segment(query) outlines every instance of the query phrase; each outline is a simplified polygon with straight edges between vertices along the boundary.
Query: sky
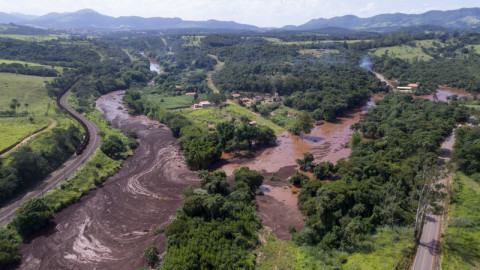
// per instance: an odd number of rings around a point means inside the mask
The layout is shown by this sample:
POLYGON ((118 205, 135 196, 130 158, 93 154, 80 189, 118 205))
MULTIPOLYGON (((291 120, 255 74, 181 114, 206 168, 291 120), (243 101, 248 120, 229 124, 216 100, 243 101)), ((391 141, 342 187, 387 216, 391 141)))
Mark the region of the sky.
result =
POLYGON ((299 25, 307 22, 312 19, 333 17, 352 14, 361 17, 368 17, 379 14, 400 12, 417 14, 432 10, 450 10, 465 7, 480 7, 480 0, 347 0, 40 0, 0 0, 0 12, 18 12, 26 14, 41 15, 51 12, 71 12, 86 8, 93 9, 103 14, 115 17, 134 15, 144 17, 177 17, 187 20, 204 20, 213 19, 231 21, 265 27, 279 27, 287 25, 299 25))

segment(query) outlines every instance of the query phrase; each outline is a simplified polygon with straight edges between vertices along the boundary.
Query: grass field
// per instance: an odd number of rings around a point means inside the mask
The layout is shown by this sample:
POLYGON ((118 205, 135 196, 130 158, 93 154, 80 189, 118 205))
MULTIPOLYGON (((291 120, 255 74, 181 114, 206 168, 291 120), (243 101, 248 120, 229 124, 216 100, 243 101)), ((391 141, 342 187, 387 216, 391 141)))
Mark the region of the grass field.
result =
POLYGON ((182 38, 184 41, 185 39, 187 43, 182 46, 192 46, 196 47, 200 46, 201 42, 201 40, 206 36, 182 36, 182 38))
POLYGON ((400 45, 402 46, 385 47, 369 51, 373 54, 377 56, 381 56, 384 54, 388 54, 390 57, 403 59, 404 60, 412 61, 416 58, 419 60, 427 61, 433 59, 432 57, 422 51, 421 47, 417 46, 418 47, 413 47, 406 45, 400 45))
POLYGON ((17 99, 21 106, 16 110, 20 113, 28 111, 28 116, 10 117, 0 117, 0 135, 2 139, 0 142, 0 151, 30 135, 35 131, 47 126, 52 122, 51 116, 55 115, 54 109, 56 104, 48 97, 46 89, 43 86, 44 81, 50 79, 41 77, 33 76, 19 75, 7 73, 0 73, 0 104, 0 111, 10 111, 9 105, 12 99, 17 99), (44 116, 50 106, 49 116, 44 116), (27 109, 24 104, 29 104, 27 109), (32 117, 33 121, 28 120, 32 117))
POLYGON ((226 104, 226 107, 222 109, 215 107, 199 109, 192 110, 188 109, 182 110, 180 111, 184 114, 201 125, 206 126, 209 124, 216 124, 222 121, 229 120, 233 118, 239 119, 243 116, 247 117, 252 121, 256 121, 258 125, 262 125, 270 127, 277 135, 283 132, 285 129, 264 118, 257 114, 255 114, 248 110, 238 105, 234 104, 226 104))
POLYGON ((292 242, 279 240, 270 235, 266 242, 259 247, 258 252, 258 270, 287 269, 293 270, 314 269, 322 269, 323 262, 320 258, 316 258, 310 255, 310 253, 306 247, 298 247, 292 242))
POLYGON ((346 256, 346 263, 342 264, 344 269, 373 269, 386 269, 384 270, 394 269, 399 263, 403 263, 405 260, 404 255, 405 251, 412 251, 415 246, 415 241, 413 235, 413 228, 397 227, 395 233, 389 228, 381 228, 370 240, 373 250, 366 253, 357 252, 346 256))
MULTIPOLYGON (((179 96, 168 96, 153 94, 148 94, 147 93, 146 98, 167 109, 175 109, 188 108, 193 105, 194 97, 192 96, 187 96, 183 95, 179 96)), ((198 100, 206 100, 206 97, 207 98, 205 94, 200 94, 198 98, 200 99, 198 100)))
POLYGON ((356 43, 364 41, 368 42, 372 40, 327 40, 307 41, 282 41, 282 40, 278 38, 266 37, 261 37, 264 39, 270 42, 280 45, 311 45, 315 44, 334 43, 343 43, 345 42, 349 44, 352 43, 356 43))
MULTIPOLYGON (((18 63, 24 65, 35 66, 39 66, 43 67, 52 68, 51 66, 39 64, 37 63, 21 61, 16 60, 12 60, 0 59, 0 64, 4 64, 3 63, 7 64, 18 63)), ((63 71, 63 67, 54 66, 53 68, 59 72, 62 73, 63 71)))
POLYGON ((443 240, 443 254, 442 269, 480 269, 480 184, 464 174, 460 172, 455 174, 454 181, 452 185, 452 195, 449 207, 448 218, 448 227, 446 230, 446 234, 443 240))
POLYGON ((7 38, 17 39, 27 41, 45 41, 52 40, 60 38, 67 38, 70 36, 65 34, 63 35, 27 35, 7 34, 0 34, 0 38, 4 37, 7 38))

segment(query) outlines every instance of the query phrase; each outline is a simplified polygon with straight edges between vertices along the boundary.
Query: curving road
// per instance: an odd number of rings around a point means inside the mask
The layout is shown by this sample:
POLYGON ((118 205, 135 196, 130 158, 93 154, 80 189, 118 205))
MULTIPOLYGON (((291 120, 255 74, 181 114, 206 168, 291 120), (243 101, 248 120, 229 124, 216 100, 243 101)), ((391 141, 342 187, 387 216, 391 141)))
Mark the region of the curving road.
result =
MULTIPOLYGON (((412 270, 428 270, 437 269, 437 257, 439 254, 439 247, 441 227, 441 215, 428 214, 426 217, 420 241, 415 259, 413 265, 412 270)), ((450 159, 450 154, 453 148, 454 141, 454 134, 451 134, 443 143, 441 147, 443 152, 439 158, 439 165, 444 166, 450 159)), ((448 174, 438 182, 443 183, 441 184, 447 185, 448 174)))
POLYGON ((71 177, 91 159, 100 145, 100 130, 94 123, 70 107, 67 102, 70 91, 68 91, 60 98, 60 102, 64 107, 65 109, 83 121, 90 133, 90 140, 87 146, 81 155, 74 155, 67 160, 62 166, 48 176, 45 180, 40 182, 25 193, 13 199, 5 206, 0 209, 0 226, 5 226, 13 217, 18 206, 30 199, 35 197, 39 197, 56 188, 62 182, 71 177))

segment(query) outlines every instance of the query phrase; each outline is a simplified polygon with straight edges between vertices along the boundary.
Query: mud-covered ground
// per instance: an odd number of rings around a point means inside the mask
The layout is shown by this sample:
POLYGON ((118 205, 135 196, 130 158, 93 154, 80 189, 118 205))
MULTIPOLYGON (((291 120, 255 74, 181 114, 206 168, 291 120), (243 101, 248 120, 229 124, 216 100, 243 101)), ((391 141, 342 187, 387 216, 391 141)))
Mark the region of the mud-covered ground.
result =
POLYGON ((257 196, 256 200, 258 207, 257 215, 261 218, 262 224, 272 228, 274 237, 284 240, 292 239, 288 229, 291 224, 299 230, 305 226, 304 218, 297 205, 297 197, 299 190, 292 190, 291 185, 287 180, 299 167, 295 160, 303 158, 303 153, 310 152, 314 154, 315 162, 328 161, 335 163, 342 158, 348 158, 352 150, 346 147, 353 132, 349 126, 359 121, 361 114, 367 111, 374 103, 374 99, 383 98, 375 95, 365 106, 351 111, 331 123, 327 122, 314 128, 311 133, 301 137, 285 132, 277 137, 277 146, 265 149, 255 154, 255 157, 246 159, 225 156, 226 160, 220 168, 226 171, 227 175, 231 175, 234 170, 243 166, 262 172, 266 178, 262 187, 264 195, 257 196), (271 176, 275 177, 284 181, 270 181, 271 176))
POLYGON ((166 127, 143 116, 137 117, 128 116, 121 102, 122 91, 102 96, 97 102, 97 106, 114 126, 127 131, 134 131, 138 133, 140 143, 133 156, 127 159, 122 168, 105 182, 102 188, 98 188, 82 198, 79 202, 65 209, 56 215, 53 224, 28 240, 20 249, 22 256, 21 269, 134 269, 147 265, 142 255, 146 246, 156 245, 162 254, 166 248, 164 235, 153 236, 154 229, 160 225, 167 225, 170 218, 182 204, 181 190, 189 185, 196 185, 198 181, 196 173, 188 170, 174 138, 166 127))

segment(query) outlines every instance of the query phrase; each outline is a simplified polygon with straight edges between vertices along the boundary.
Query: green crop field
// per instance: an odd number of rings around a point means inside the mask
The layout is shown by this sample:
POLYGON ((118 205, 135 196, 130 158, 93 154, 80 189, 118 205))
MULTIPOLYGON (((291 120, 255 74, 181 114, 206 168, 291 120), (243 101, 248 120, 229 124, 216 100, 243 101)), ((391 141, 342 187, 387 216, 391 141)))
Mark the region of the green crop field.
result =
POLYGON ((345 42, 349 44, 350 43, 354 43, 363 42, 361 41, 368 42, 372 40, 326 40, 306 41, 282 41, 282 40, 278 38, 266 37, 261 37, 265 40, 276 44, 283 45, 311 45, 315 44, 332 43, 343 43, 345 42))
MULTIPOLYGON (((30 62, 21 61, 17 60, 14 60, 0 59, 0 64, 4 64, 2 63, 9 64, 16 63, 24 65, 35 66, 39 66, 43 67, 52 68, 52 66, 44 65, 36 63, 30 62)), ((54 66, 53 68, 59 72, 61 73, 63 72, 63 68, 62 67, 54 66)))
POLYGON ((413 47, 406 45, 400 45, 402 46, 385 47, 369 51, 373 54, 377 56, 381 56, 385 54, 387 54, 391 57, 398 58, 405 60, 412 61, 416 58, 419 60, 427 61, 433 59, 430 55, 427 54, 422 51, 421 47, 417 46, 418 47, 413 47))
POLYGON ((228 120, 234 118, 239 120, 242 116, 246 117, 252 121, 256 121, 258 125, 268 126, 268 127, 272 128, 277 135, 283 132, 285 129, 266 119, 261 116, 250 111, 238 105, 234 104, 226 104, 226 107, 221 109, 217 107, 206 108, 190 110, 191 109, 180 110, 184 114, 201 125, 206 126, 209 124, 216 124, 222 121, 228 120))
POLYGON ((446 235, 443 240, 443 254, 442 269, 480 269, 480 184, 464 174, 460 172, 455 174, 454 181, 452 185, 452 194, 448 214, 448 227, 446 230, 446 235))
MULTIPOLYGON (((167 109, 175 109, 188 108, 193 105, 194 97, 192 96, 187 96, 183 95, 179 96, 168 96, 153 94, 147 94, 146 97, 147 99, 152 101, 167 109)), ((199 96, 199 100, 206 99, 206 95, 204 94, 200 94, 199 96)))
POLYGON ((15 117, 0 117, 0 135, 2 139, 0 142, 0 150, 4 149, 28 136, 38 130, 49 125, 53 121, 49 116, 45 116, 48 108, 50 107, 49 113, 51 117, 55 114, 54 109, 55 106, 54 101, 51 101, 43 84, 45 80, 51 79, 35 76, 30 76, 5 73, 0 73, 0 94, 2 98, 0 100, 0 111, 11 111, 9 106, 12 99, 16 99, 21 106, 16 109, 19 116, 28 112, 27 115, 15 117), (24 106, 27 102, 28 107, 24 106), (32 121, 29 120, 32 116, 32 121))
POLYGON ((67 38, 70 36, 68 35, 27 35, 7 34, 0 34, 0 38, 4 37, 5 38, 9 38, 22 40, 27 41, 36 41, 34 42, 41 41, 45 41, 52 40, 60 38, 67 38))

